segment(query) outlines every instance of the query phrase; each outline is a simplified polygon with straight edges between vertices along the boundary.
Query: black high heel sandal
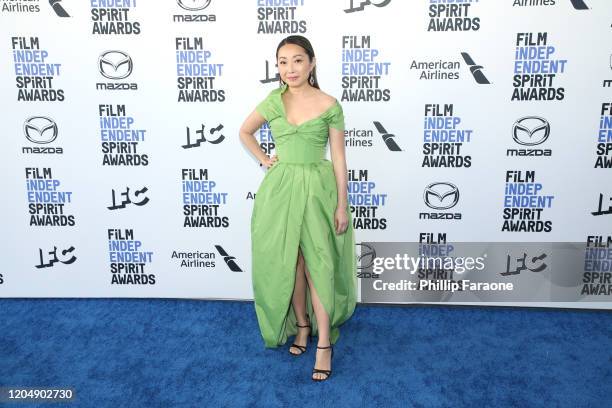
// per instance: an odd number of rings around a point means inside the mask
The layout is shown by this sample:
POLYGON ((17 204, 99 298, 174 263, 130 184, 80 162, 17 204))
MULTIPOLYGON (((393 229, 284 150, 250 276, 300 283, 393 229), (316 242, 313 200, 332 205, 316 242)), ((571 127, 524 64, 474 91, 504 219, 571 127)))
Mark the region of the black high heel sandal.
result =
MULTIPOLYGON (((332 372, 332 370, 326 370, 313 368, 313 370, 312 374, 321 373, 326 375, 326 377, 322 378, 316 378, 312 377, 312 380, 318 382, 325 381, 331 376, 332 372)), ((330 362, 330 366, 333 358, 333 347, 330 341, 330 345, 326 347, 321 347, 317 346, 317 349, 331 349, 330 362)))
MULTIPOLYGON (((306 352, 307 347, 308 343, 308 339, 307 342, 306 346, 304 346, 298 345, 294 343, 290 346, 289 350, 289 354, 296 357, 301 355, 306 352), (299 353, 295 353, 291 351, 291 348, 296 348, 301 351, 299 353)), ((308 338, 311 343, 312 339, 312 327, 311 327, 309 315, 306 315, 307 320, 308 324, 304 325, 300 325, 296 323, 296 326, 300 328, 306 328, 306 327, 310 328, 308 336, 308 338)))

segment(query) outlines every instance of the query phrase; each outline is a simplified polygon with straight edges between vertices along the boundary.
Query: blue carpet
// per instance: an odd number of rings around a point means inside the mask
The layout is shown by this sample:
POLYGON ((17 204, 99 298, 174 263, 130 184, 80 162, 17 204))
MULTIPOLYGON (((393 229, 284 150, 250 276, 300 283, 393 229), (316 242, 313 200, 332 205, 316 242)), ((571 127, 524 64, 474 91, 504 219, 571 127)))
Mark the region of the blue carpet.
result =
MULTIPOLYGON (((462 307, 390 307, 358 305, 354 317, 341 328, 341 335, 334 352, 333 375, 327 383, 313 383, 310 379, 315 350, 310 344, 306 354, 296 358, 289 356, 287 348, 265 349, 259 333, 252 302, 113 299, 1 299, 0 386, 70 386, 76 389, 77 402, 69 404, 41 404, 37 406, 145 407, 258 406, 317 406, 486 407, 609 407, 612 393, 612 312, 462 307)), ((32 404, 9 404, 18 407, 36 406, 32 404)))

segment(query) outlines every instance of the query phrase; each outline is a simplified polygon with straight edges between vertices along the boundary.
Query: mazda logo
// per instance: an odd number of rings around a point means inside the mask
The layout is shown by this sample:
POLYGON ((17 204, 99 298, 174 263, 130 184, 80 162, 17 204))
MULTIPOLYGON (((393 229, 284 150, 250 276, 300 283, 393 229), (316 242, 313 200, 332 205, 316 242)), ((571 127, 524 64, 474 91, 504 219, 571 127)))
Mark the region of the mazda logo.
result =
POLYGON ((56 122, 50 118, 42 116, 33 116, 25 120, 24 125, 24 133, 27 139, 32 142, 38 144, 47 144, 52 142, 57 138, 58 130, 56 122))
POLYGON ((376 258, 376 253, 375 249, 371 246, 364 243, 356 243, 356 246, 360 246, 361 248, 360 254, 357 258, 357 269, 367 269, 372 267, 374 263, 374 259, 376 258), (361 266, 363 262, 363 266, 361 266))
POLYGON ((100 74, 107 78, 117 80, 126 78, 132 73, 133 63, 131 57, 123 51, 112 50, 103 52, 99 57, 98 63, 98 67, 100 74))
POLYGON ((210 5, 211 1, 212 0, 177 0, 178 5, 182 8, 186 10, 193 11, 197 11, 202 10, 206 8, 210 5))
POLYGON ((538 145, 546 141, 550 134, 550 124, 546 119, 535 116, 528 116, 519 119, 513 124, 512 131, 512 135, 515 142, 522 145, 529 146, 538 145))
POLYGON ((428 185, 424 191, 424 202, 429 207, 436 210, 443 210, 452 208, 459 202, 459 190, 454 184, 447 182, 436 182, 428 185))

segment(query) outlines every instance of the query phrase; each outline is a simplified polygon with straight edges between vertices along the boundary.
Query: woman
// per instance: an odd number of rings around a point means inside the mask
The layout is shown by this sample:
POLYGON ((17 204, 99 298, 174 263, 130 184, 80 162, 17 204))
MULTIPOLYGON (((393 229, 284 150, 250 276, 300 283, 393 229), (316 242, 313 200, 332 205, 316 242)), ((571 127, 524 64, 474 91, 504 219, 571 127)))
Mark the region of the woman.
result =
POLYGON ((266 346, 271 348, 285 344, 289 335, 297 334, 289 352, 298 357, 306 351, 307 339, 318 332, 318 342, 312 380, 325 381, 331 374, 332 346, 339 337, 338 327, 352 315, 356 301, 356 265, 352 219, 347 199, 347 173, 344 144, 344 120, 342 107, 336 99, 321 91, 317 82, 313 47, 305 37, 294 35, 283 39, 278 45, 276 54, 281 86, 270 93, 245 120, 240 130, 240 139, 267 170, 255 197, 251 223, 252 255, 252 272, 255 308, 260 330, 266 346), (267 120, 275 141, 277 155, 270 158, 263 152, 253 135, 267 120), (332 162, 324 158, 329 138, 332 162))

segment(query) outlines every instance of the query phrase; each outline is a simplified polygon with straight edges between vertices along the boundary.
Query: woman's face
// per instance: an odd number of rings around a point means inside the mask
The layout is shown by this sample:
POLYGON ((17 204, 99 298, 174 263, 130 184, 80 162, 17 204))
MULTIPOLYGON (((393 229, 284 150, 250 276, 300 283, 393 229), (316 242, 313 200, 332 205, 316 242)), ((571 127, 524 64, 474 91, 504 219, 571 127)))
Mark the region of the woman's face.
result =
POLYGON ((285 44, 279 49, 277 63, 280 76, 282 80, 290 86, 300 86, 307 82, 311 71, 314 67, 314 61, 311 62, 305 50, 300 46, 293 44, 285 44))

